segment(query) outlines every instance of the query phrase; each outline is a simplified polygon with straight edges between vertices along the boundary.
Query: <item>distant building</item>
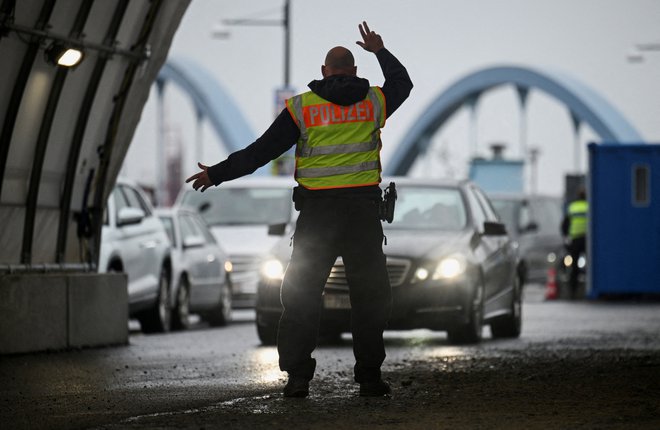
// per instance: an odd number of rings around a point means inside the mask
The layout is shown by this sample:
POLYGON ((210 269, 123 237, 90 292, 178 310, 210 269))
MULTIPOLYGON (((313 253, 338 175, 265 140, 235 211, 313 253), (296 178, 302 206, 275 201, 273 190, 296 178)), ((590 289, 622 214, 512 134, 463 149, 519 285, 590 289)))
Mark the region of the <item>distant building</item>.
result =
POLYGON ((503 154, 505 147, 503 144, 494 144, 490 146, 494 154, 491 159, 476 157, 471 160, 469 171, 469 179, 476 183, 487 193, 524 193, 524 178, 523 174, 524 164, 524 160, 504 159, 503 154))

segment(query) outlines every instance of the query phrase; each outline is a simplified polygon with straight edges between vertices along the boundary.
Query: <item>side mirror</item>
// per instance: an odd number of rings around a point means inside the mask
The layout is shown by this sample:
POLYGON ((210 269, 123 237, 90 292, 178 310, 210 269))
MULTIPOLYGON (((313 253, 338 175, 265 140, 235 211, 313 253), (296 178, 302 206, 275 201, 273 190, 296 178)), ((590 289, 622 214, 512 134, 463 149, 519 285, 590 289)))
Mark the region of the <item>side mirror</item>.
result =
POLYGON ((121 227, 122 226, 129 225, 138 224, 142 222, 146 215, 142 209, 130 207, 123 207, 118 211, 117 225, 121 227))
POLYGON ((201 214, 205 212, 210 209, 211 205, 211 203, 207 201, 200 204, 198 208, 198 212, 201 214))
POLYGON ((199 247, 203 246, 205 244, 205 240, 204 237, 200 236, 189 236, 183 239, 183 248, 185 249, 199 247))
POLYGON ((284 236, 284 235, 286 231, 287 224, 285 223, 281 223, 277 224, 273 224, 268 226, 268 235, 277 236, 284 236))
POLYGON ((537 223, 533 221, 532 221, 523 227, 521 231, 524 233, 533 233, 538 231, 539 229, 539 227, 537 223))
POLYGON ((486 221, 484 223, 484 235, 489 236, 498 236, 507 235, 506 227, 503 223, 486 221))

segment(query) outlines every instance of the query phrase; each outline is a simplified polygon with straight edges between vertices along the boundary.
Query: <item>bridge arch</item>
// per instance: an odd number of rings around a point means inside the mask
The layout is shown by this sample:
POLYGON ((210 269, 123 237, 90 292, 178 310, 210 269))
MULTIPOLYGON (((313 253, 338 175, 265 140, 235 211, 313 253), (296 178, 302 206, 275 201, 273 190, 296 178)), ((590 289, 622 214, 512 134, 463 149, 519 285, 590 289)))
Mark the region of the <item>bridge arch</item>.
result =
POLYGON ((215 132, 221 139, 227 152, 230 153, 243 148, 255 140, 255 135, 232 98, 222 87, 216 78, 206 69, 189 58, 174 58, 170 57, 160 70, 157 79, 157 84, 162 88, 167 82, 172 82, 181 88, 191 99, 199 116, 207 118, 215 132))
POLYGON ((409 171, 418 155, 426 151, 431 141, 430 137, 458 110, 465 105, 473 104, 485 92, 499 86, 509 84, 515 85, 521 94, 526 94, 532 88, 540 90, 554 97, 568 107, 575 121, 587 123, 603 141, 626 143, 644 141, 639 134, 617 109, 596 92, 577 80, 561 72, 542 70, 536 68, 512 66, 499 66, 481 70, 460 79, 439 95, 424 111, 397 147, 384 173, 390 175, 405 175, 409 171))

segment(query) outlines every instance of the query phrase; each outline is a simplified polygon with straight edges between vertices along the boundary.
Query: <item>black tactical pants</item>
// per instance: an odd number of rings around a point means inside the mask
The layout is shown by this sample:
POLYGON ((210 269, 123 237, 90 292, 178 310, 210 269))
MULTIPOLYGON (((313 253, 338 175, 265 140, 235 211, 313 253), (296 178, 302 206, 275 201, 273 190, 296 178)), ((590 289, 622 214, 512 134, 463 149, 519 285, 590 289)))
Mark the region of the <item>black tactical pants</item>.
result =
POLYGON ((586 250, 586 239, 585 235, 580 237, 574 238, 571 241, 569 248, 570 254, 572 258, 572 262, 570 270, 569 285, 572 298, 577 298, 578 284, 578 280, 580 269, 578 264, 580 256, 585 254, 586 250))
POLYGON ((356 383, 380 379, 380 368, 385 358, 383 335, 391 310, 391 290, 386 268, 385 256, 382 249, 383 233, 376 202, 370 200, 321 198, 323 199, 307 199, 302 206, 296 227, 292 257, 286 271, 281 290, 281 299, 284 310, 279 324, 278 347, 280 368, 291 376, 313 379, 315 362, 311 355, 317 344, 323 290, 328 276, 337 257, 342 255, 348 282, 351 305, 351 325, 356 363, 354 368, 356 383))

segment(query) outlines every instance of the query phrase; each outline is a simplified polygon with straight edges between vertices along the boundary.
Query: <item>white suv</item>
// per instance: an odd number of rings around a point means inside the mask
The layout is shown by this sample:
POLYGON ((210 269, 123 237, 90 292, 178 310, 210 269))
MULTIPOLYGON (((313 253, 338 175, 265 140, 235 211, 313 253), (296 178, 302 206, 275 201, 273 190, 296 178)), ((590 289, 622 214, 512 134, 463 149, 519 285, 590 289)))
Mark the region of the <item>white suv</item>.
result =
POLYGON ((104 217, 99 264, 99 272, 117 272, 126 273, 128 280, 129 315, 138 319, 144 333, 169 331, 171 314, 171 275, 170 242, 165 229, 159 218, 155 215, 151 204, 139 187, 125 180, 119 179, 108 199, 104 217))

